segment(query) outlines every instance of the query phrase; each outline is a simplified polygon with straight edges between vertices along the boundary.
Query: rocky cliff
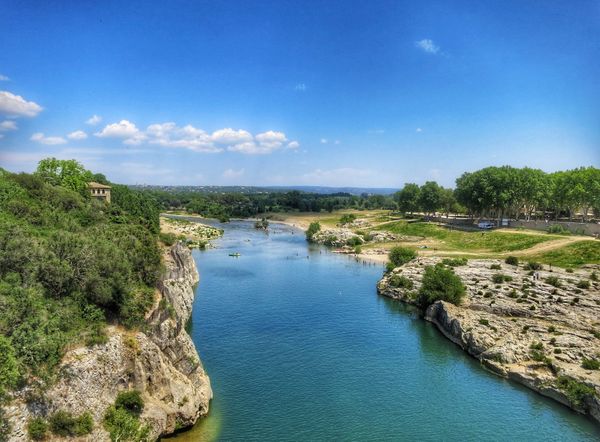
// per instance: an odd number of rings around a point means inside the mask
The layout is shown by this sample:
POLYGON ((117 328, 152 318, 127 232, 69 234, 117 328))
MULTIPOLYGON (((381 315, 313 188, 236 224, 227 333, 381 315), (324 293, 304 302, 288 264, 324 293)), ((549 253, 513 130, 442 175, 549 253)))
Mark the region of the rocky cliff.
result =
POLYGON ((121 390, 134 389, 141 391, 146 405, 140 419, 151 427, 150 436, 155 439, 194 424, 198 418, 207 414, 212 393, 209 379, 203 368, 194 344, 185 330, 185 325, 191 314, 194 295, 194 286, 200 279, 190 251, 179 243, 164 252, 166 272, 159 285, 154 305, 147 316, 147 327, 142 331, 134 332, 111 326, 107 331, 109 338, 106 344, 72 349, 65 356, 61 364, 58 381, 45 393, 43 398, 32 398, 30 392, 22 391, 6 410, 13 429, 9 441, 22 441, 28 439, 26 426, 29 419, 34 416, 44 416, 60 409, 78 415, 87 411, 91 413, 95 423, 93 433, 79 440, 99 441, 110 440, 102 424, 105 411, 115 400, 121 390))
MULTIPOLYGON (((480 361, 488 369, 499 375, 516 381, 544 395, 552 398, 582 413, 591 415, 596 421, 600 420, 600 284, 591 269, 576 270, 570 273, 561 269, 549 268, 533 271, 521 266, 508 265, 498 260, 470 260, 467 265, 456 267, 454 272, 460 276, 467 289, 466 299, 458 306, 442 301, 431 304, 423 314, 424 318, 434 324, 448 338, 480 361), (503 275, 501 283, 498 275, 503 275)), ((438 264, 441 260, 434 258, 420 258, 386 275, 378 284, 378 293, 413 305, 426 266, 438 264), (394 275, 401 275, 412 281, 413 287, 394 287, 394 275)))

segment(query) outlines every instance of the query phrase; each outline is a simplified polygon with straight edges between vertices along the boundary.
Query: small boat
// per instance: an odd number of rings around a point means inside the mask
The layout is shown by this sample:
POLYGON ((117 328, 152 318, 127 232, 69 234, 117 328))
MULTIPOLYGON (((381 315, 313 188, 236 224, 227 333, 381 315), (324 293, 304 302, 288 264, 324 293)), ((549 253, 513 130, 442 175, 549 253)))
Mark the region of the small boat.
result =
POLYGON ((234 257, 240 257, 241 255, 240 253, 236 252, 234 253, 229 253, 229 256, 234 257))

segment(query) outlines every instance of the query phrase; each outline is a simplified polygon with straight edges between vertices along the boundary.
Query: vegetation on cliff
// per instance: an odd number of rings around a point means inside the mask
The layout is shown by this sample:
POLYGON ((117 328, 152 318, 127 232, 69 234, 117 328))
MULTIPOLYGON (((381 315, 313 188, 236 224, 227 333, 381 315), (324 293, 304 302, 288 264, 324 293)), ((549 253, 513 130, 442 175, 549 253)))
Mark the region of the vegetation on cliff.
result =
POLYGON ((11 389, 27 384, 35 387, 32 394, 43 394, 44 387, 52 382, 56 367, 67 347, 80 343, 91 345, 106 341, 103 330, 108 321, 129 327, 142 327, 145 313, 153 301, 154 288, 160 275, 161 261, 157 242, 159 207, 150 196, 130 189, 125 186, 112 185, 112 204, 92 199, 86 185, 88 180, 107 182, 103 175, 94 175, 76 162, 49 159, 41 162, 35 174, 13 174, 0 169, 0 393, 6 400, 11 389))

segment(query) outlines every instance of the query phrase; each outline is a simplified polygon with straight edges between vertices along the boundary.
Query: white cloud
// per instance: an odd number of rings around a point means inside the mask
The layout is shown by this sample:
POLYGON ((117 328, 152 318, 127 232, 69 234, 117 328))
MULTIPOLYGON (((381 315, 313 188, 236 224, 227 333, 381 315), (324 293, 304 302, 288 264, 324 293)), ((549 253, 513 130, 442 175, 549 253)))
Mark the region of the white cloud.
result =
POLYGON ((437 54, 439 52, 440 48, 430 39, 422 39, 422 40, 415 42, 416 48, 417 47, 427 53, 433 54, 437 54))
POLYGON ((222 176, 227 179, 233 179, 238 178, 244 175, 245 171, 244 167, 243 169, 236 170, 229 168, 230 169, 226 169, 223 173, 222 176))
POLYGON ((9 81, 10 79, 9 77, 4 75, 0 74, 0 81, 9 81))
POLYGON ((31 101, 27 101, 18 95, 15 95, 7 91, 0 91, 0 114, 3 114, 14 117, 24 116, 29 117, 34 117, 44 109, 36 103, 31 101))
POLYGON ((146 134, 151 144, 156 144, 164 147, 179 148, 185 148, 194 151, 204 153, 213 153, 222 152, 223 148, 215 146, 212 141, 211 136, 204 131, 196 128, 190 125, 181 128, 171 121, 166 123, 154 124, 147 127, 146 134))
POLYGON ((33 134, 30 139, 33 141, 39 142, 39 143, 47 145, 56 145, 63 144, 68 143, 66 142, 68 141, 61 137, 55 136, 46 137, 43 133, 39 132, 33 134))
POLYGON ((268 154, 283 147, 294 149, 300 145, 297 141, 288 142, 286 135, 282 132, 274 131, 267 131, 254 136, 248 131, 241 129, 224 128, 217 130, 210 134, 191 125, 180 127, 173 122, 160 123, 149 125, 145 131, 138 129, 134 123, 125 120, 108 125, 93 135, 103 138, 122 138, 125 145, 138 145, 142 143, 154 144, 165 147, 176 148, 183 148, 197 152, 206 153, 215 153, 222 152, 226 149, 230 151, 246 154, 268 154))
POLYGON ((102 117, 94 114, 94 115, 87 120, 86 121, 87 124, 92 125, 96 125, 102 121, 102 117))
POLYGON ((17 125, 15 121, 10 120, 7 120, 0 122, 0 131, 6 131, 17 130, 17 125))
POLYGON ((324 138, 321 138, 320 141, 321 144, 327 144, 328 142, 328 140, 324 138))
POLYGON ((296 91, 305 92, 307 89, 307 87, 305 83, 297 83, 294 88, 296 91))
POLYGON ((67 138, 75 140, 82 140, 87 138, 89 136, 84 131, 78 130, 77 131, 71 132, 71 133, 67 135, 67 138))
POLYGON ((124 139, 123 143, 129 145, 138 145, 145 140, 146 140, 147 136, 137 128, 135 124, 130 122, 127 120, 121 120, 120 122, 107 125, 103 130, 94 134, 95 136, 103 138, 120 138, 124 139))
POLYGON ((340 144, 340 140, 335 140, 334 144, 339 145, 340 144))
POLYGON ((422 128, 416 128, 416 132, 420 133, 421 131, 422 133, 422 128))
POLYGON ((234 145, 249 142, 253 140, 252 135, 248 132, 244 130, 236 130, 229 128, 225 128, 216 131, 212 133, 211 140, 218 144, 229 145, 234 145))

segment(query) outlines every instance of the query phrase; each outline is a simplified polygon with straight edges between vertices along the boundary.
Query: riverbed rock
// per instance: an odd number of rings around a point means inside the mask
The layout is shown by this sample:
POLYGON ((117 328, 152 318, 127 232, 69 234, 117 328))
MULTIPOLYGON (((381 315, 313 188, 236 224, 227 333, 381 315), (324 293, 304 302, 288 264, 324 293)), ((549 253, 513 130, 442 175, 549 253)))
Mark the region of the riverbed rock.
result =
MULTIPOLYGON (((428 307, 423 313, 424 318, 434 324, 446 337, 482 362, 484 366, 495 373, 521 383, 582 413, 588 414, 600 422, 600 370, 587 368, 585 361, 600 361, 600 286, 589 269, 579 269, 569 273, 562 269, 545 266, 541 270, 531 271, 523 265, 513 266, 498 260, 469 260, 466 265, 454 267, 455 273, 460 276, 467 290, 467 295, 459 307, 443 301, 438 301, 428 307), (499 283, 492 280, 500 274, 506 276, 505 281, 499 283)), ((386 275, 378 284, 378 293, 414 305, 416 294, 420 288, 425 267, 442 263, 440 258, 418 258, 386 275), (393 274, 401 274, 413 282, 413 288, 396 288, 389 283, 393 274)))
POLYGON ((142 393, 145 405, 141 420, 150 426, 150 439, 154 440, 194 424, 198 418, 207 414, 212 393, 209 377, 204 370, 193 342, 185 330, 185 325, 191 315, 195 285, 200 279, 190 250, 179 242, 165 252, 164 261, 166 270, 158 288, 154 305, 147 315, 147 328, 143 331, 130 331, 114 326, 107 327, 108 343, 91 347, 81 347, 69 350, 61 362, 58 381, 44 394, 44 399, 32 398, 30 389, 21 390, 6 409, 12 428, 9 441, 28 441, 26 425, 31 417, 46 416, 56 411, 62 410, 78 415, 89 411, 94 419, 94 429, 91 434, 78 440, 105 441, 110 439, 102 424, 106 409, 115 402, 117 394, 122 390, 137 389, 142 393))

